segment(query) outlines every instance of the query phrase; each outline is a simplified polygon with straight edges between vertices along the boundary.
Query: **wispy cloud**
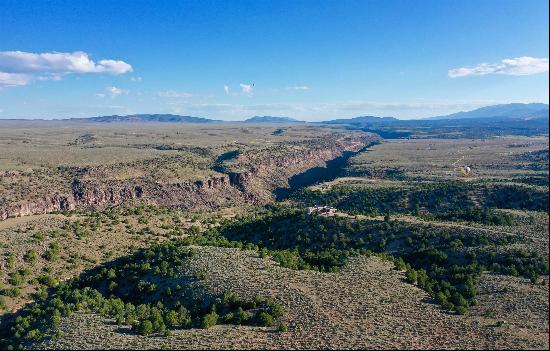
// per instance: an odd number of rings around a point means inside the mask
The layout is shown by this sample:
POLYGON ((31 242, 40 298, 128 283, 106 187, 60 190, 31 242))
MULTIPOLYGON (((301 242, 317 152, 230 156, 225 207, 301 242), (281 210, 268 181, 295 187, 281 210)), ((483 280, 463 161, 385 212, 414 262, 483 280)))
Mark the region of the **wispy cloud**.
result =
POLYGON ((119 88, 114 86, 109 86, 111 87, 106 87, 104 93, 97 93, 96 96, 100 98, 105 98, 103 97, 110 96, 111 98, 115 98, 121 95, 127 95, 129 92, 129 90, 119 88))
POLYGON ((253 91, 255 84, 248 84, 240 83, 241 93, 247 95, 251 95, 253 91))
POLYGON ((230 90, 229 86, 225 85, 224 88, 225 93, 228 95, 230 94, 230 90))
POLYGON ((25 74, 0 72, 0 88, 2 87, 19 86, 23 86, 29 83, 32 79, 33 78, 29 75, 25 74))
POLYGON ((523 57, 504 59, 498 63, 483 63, 476 66, 456 68, 448 71, 449 77, 454 78, 469 76, 480 76, 492 74, 513 75, 517 76, 524 75, 530 75, 547 72, 549 71, 549 62, 548 58, 538 58, 523 56, 523 57))
POLYGON ((284 89, 289 90, 309 90, 311 89, 307 86, 289 86, 291 87, 287 87, 284 89))
POLYGON ((97 63, 90 59, 90 55, 86 52, 78 51, 68 53, 58 52, 36 53, 17 51, 0 51, 0 86, 7 86, 26 85, 33 80, 56 79, 60 79, 61 76, 69 74, 100 73, 118 75, 134 71, 131 65, 121 60, 103 59, 97 62, 97 63))
POLYGON ((193 96, 192 94, 185 92, 179 92, 172 90, 168 90, 166 91, 162 91, 158 93, 158 96, 168 98, 189 98, 193 96))
POLYGON ((131 77, 130 80, 133 81, 142 81, 142 77, 138 76, 134 76, 136 77, 131 77))

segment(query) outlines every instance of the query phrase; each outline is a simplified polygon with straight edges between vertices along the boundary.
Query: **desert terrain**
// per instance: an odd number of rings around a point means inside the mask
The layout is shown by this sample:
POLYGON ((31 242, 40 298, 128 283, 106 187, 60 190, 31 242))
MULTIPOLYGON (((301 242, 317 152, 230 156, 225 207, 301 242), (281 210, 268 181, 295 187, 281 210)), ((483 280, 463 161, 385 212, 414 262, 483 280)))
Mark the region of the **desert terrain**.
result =
POLYGON ((475 138, 430 138, 384 139, 375 133, 334 125, 312 124, 223 124, 199 125, 148 123, 89 124, 84 133, 78 124, 40 123, 7 123, 1 128, 0 183, 0 310, 3 347, 56 349, 257 348, 347 348, 544 349, 548 347, 548 135, 479 137, 475 138), (337 208, 331 216, 307 212, 314 204, 337 208), (135 315, 139 305, 151 312, 135 315))

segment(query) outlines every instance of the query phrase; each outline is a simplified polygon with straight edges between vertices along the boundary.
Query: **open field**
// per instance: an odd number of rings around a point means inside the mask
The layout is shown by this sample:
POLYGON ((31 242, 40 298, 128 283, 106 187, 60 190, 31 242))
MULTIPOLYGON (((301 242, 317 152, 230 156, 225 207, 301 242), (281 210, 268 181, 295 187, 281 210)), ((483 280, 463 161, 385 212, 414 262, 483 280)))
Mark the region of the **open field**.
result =
POLYGON ((475 140, 467 139, 430 139, 408 140, 392 140, 373 147, 371 151, 359 155, 350 160, 349 174, 366 175, 376 178, 388 176, 427 180, 448 179, 478 180, 483 179, 505 179, 548 176, 548 136, 539 137, 499 137, 475 140), (466 166, 471 167, 471 172, 466 178, 459 168, 466 166))
MULTIPOLYGON (((118 123, 100 124, 86 123, 85 128, 80 123, 54 122, 19 122, 1 121, 0 137, 2 149, 2 171, 9 171, 46 168, 55 168, 59 166, 74 167, 115 165, 173 155, 185 152, 193 154, 215 157, 226 151, 242 148, 268 148, 273 145, 284 145, 297 142, 317 139, 342 129, 337 126, 333 128, 300 124, 280 127, 282 125, 212 124, 132 123, 118 123)), ((347 135, 364 134, 360 132, 346 132, 347 135)))

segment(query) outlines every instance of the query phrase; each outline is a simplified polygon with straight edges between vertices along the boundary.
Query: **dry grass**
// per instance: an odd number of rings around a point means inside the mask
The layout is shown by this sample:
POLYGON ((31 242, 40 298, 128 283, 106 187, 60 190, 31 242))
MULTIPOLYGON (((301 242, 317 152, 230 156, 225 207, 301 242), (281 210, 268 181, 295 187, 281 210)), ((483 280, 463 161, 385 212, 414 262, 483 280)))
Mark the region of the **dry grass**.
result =
POLYGON ((406 177, 426 179, 448 179, 463 178, 462 173, 455 168, 463 166, 471 166, 472 172, 468 179, 501 178, 508 178, 516 176, 524 176, 542 173, 548 175, 548 162, 544 170, 530 170, 531 162, 517 159, 518 155, 540 150, 548 150, 548 135, 539 137, 500 137, 480 140, 456 139, 389 140, 372 148, 369 152, 363 153, 353 158, 350 167, 351 172, 369 172, 374 176, 381 175, 388 169, 400 169, 406 177))

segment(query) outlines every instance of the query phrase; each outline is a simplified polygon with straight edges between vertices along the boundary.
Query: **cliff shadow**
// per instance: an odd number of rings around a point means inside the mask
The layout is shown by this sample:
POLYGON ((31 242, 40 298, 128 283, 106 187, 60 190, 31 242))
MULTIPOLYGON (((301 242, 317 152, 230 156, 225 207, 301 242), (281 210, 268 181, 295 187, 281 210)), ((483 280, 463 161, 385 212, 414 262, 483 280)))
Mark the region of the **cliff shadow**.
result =
POLYGON ((322 182, 330 181, 335 179, 343 174, 344 168, 347 164, 349 158, 365 150, 365 148, 357 152, 351 151, 346 151, 340 156, 331 160, 327 161, 325 167, 315 167, 291 177, 288 180, 289 187, 279 187, 273 191, 277 201, 281 201, 289 197, 293 193, 298 190, 308 186, 322 182))

